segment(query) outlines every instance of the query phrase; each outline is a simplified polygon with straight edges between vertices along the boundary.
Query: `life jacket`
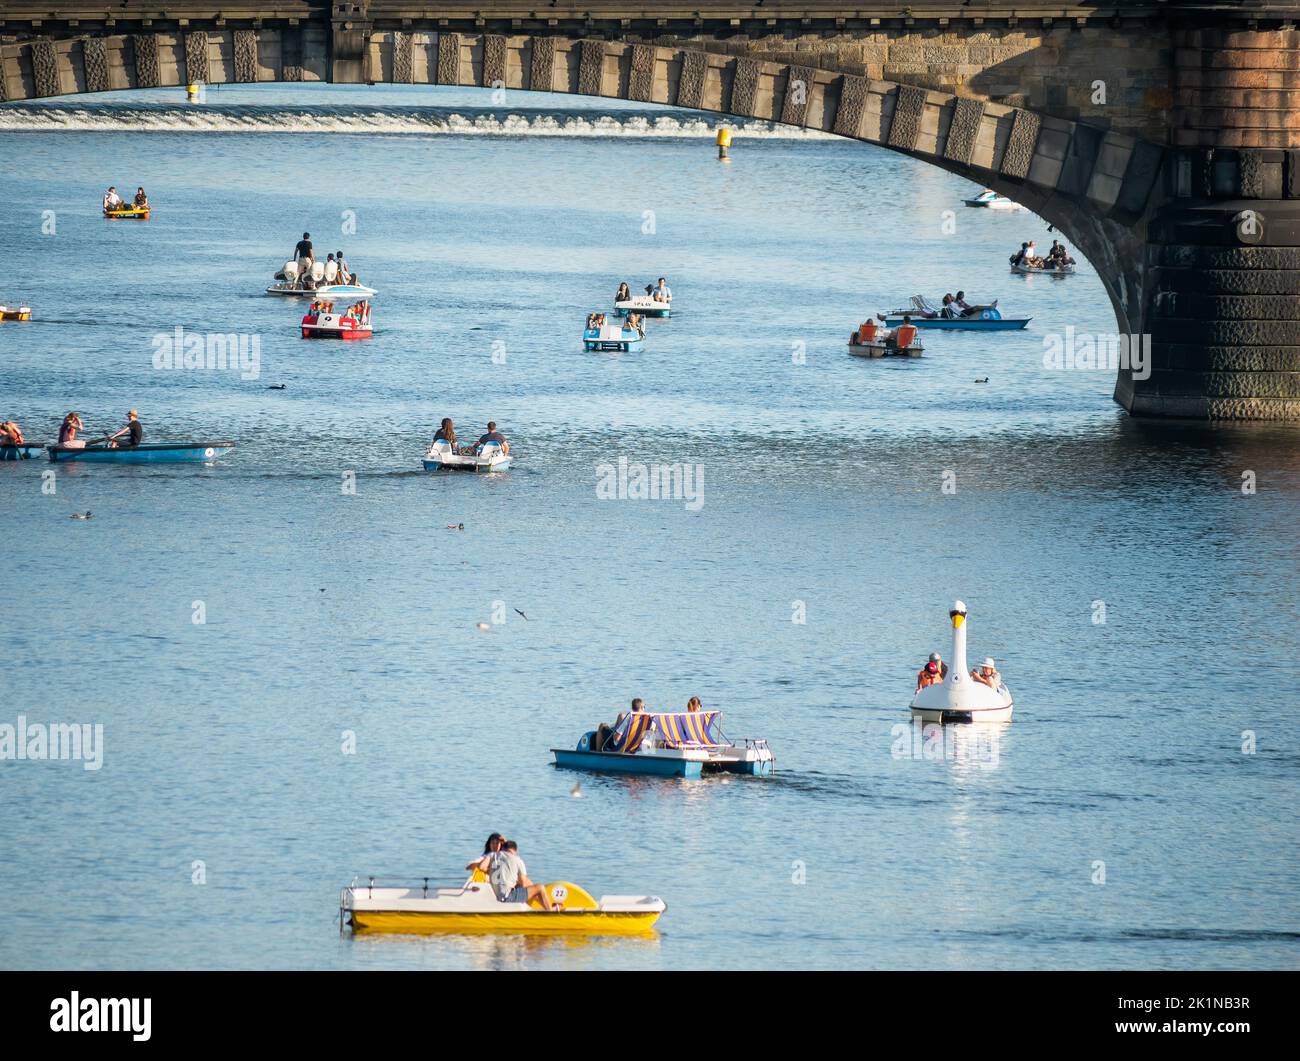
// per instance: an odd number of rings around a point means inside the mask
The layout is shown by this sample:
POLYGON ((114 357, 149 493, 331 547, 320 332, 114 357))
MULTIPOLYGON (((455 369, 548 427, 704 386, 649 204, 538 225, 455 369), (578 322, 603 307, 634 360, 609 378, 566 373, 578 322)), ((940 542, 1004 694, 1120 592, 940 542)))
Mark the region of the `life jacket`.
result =
POLYGON ((895 343, 897 347, 901 349, 910 346, 917 333, 916 327, 911 325, 901 325, 896 329, 895 336, 895 343))

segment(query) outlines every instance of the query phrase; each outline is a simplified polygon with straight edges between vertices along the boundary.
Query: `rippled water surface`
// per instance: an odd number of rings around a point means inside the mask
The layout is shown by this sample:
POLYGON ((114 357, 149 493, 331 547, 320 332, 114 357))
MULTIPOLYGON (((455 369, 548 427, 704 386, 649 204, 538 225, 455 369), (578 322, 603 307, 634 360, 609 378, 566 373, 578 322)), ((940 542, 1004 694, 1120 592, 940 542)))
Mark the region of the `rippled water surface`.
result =
POLYGON ((0 721, 103 723, 104 763, 0 761, 1 964, 8 967, 1295 967, 1300 924, 1296 855, 1298 435, 1294 428, 1137 423, 1111 402, 1112 374, 1044 370, 1045 335, 1111 331, 1115 319, 1092 267, 1064 281, 1009 276, 1005 256, 1023 239, 1055 236, 1033 215, 964 210, 971 185, 917 162, 848 142, 754 129, 723 167, 697 120, 530 96, 494 109, 486 92, 215 91, 200 122, 169 96, 63 101, 94 120, 0 109, 2 301, 31 300, 35 321, 0 324, 0 410, 42 441, 76 408, 94 435, 138 407, 150 439, 235 439, 237 450, 213 467, 63 467, 44 493, 45 462, 1 463, 0 721), (669 904, 656 936, 642 940, 352 938, 337 931, 337 891, 358 872, 454 878, 493 828, 517 837, 534 878, 576 880, 594 893, 653 892, 669 904), (637 696, 676 709, 694 694, 723 711, 729 734, 767 736, 778 756, 774 778, 684 782, 561 773, 549 756, 637 696), (972 656, 994 655, 1018 703, 995 745, 950 726, 942 758, 915 753, 905 726, 914 672, 930 649, 948 650, 947 606, 956 595, 969 604, 972 656), (370 343, 306 344, 295 332, 300 306, 262 294, 304 228, 322 251, 338 246, 379 293, 370 343), (958 287, 1034 319, 1024 333, 931 335, 917 362, 850 359, 844 337, 867 314, 958 287), (579 326, 624 279, 641 284, 667 275, 676 309, 632 355, 583 354, 579 326), (418 458, 444 415, 473 437, 494 417, 514 442, 515 467, 497 478, 427 476, 418 458), (258 336, 258 374, 154 369, 154 337, 177 329, 258 336), (705 503, 600 500, 596 466, 617 461, 700 465, 705 503), (104 223, 98 201, 107 183, 147 187, 156 210, 148 224, 104 223), (477 131, 434 128, 455 114, 477 131))

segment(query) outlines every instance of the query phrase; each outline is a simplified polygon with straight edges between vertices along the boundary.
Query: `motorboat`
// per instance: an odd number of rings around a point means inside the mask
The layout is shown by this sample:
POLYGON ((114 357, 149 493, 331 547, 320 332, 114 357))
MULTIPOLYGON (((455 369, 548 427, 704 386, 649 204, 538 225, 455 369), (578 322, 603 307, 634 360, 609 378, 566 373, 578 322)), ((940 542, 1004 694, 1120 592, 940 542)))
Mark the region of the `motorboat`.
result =
POLYGON ((0 444, 0 461, 24 460, 39 457, 46 448, 45 444, 28 443, 24 442, 16 444, 0 444))
POLYGON ((26 305, 21 305, 14 307, 0 305, 0 321, 29 321, 31 318, 31 307, 26 305))
POLYGON ((916 295, 911 298, 912 307, 892 310, 883 315, 885 325, 896 326, 902 324, 904 316, 911 316, 911 323, 920 328, 943 330, 998 331, 1024 329, 1033 318, 1026 316, 1005 316, 995 306, 982 309, 969 316, 959 317, 946 317, 922 296, 916 295))
POLYGON ((605 772, 648 774, 667 777, 698 778, 704 773, 727 773, 768 776, 774 768, 774 757, 765 739, 743 738, 734 742, 725 737, 721 730, 721 710, 663 713, 636 711, 624 715, 613 728, 603 725, 584 734, 573 749, 552 748, 556 767, 605 772))
POLYGON ((265 290, 270 294, 292 297, 309 297, 328 300, 364 299, 379 293, 375 289, 356 283, 356 273, 341 277, 334 262, 314 262, 309 270, 302 270, 297 261, 288 261, 274 276, 275 283, 265 290))
POLYGON ((106 219, 123 219, 148 220, 150 216, 150 206, 137 207, 131 204, 124 204, 118 207, 103 209, 103 214, 106 219))
POLYGON ((1011 693, 1003 683, 996 689, 972 677, 967 666, 967 608, 959 599, 953 603, 949 615, 953 630, 953 649, 947 675, 939 682, 918 690, 911 703, 912 714, 924 722, 947 723, 1007 723, 1012 719, 1013 701, 1011 693))
POLYGON ((968 207, 1001 210, 1023 210, 1027 208, 1013 200, 990 189, 985 189, 974 197, 963 199, 963 203, 968 207))
POLYGON ((232 442, 217 442, 157 443, 141 443, 135 446, 123 445, 112 447, 100 444, 90 445, 50 445, 45 448, 49 460, 56 462, 75 461, 101 463, 209 463, 229 452, 236 445, 232 442))
POLYGON ((917 358, 923 355, 925 349, 919 340, 918 331, 913 325, 900 323, 894 330, 881 327, 870 319, 849 335, 849 353, 854 356, 866 358, 901 357, 917 358))
POLYGON ((619 320, 607 321, 603 319, 603 314, 597 314, 595 323, 590 323, 584 328, 583 337, 584 349, 588 351, 618 351, 625 352, 638 349, 644 341, 644 332, 639 328, 630 326, 619 320))
POLYGON ((351 340, 365 339, 373 336, 369 303, 363 300, 351 306, 341 314, 334 312, 333 302, 316 302, 301 321, 301 333, 303 339, 328 339, 351 340))
POLYGON ((511 462, 509 455, 498 442, 486 442, 476 454, 471 446, 465 448, 470 451, 457 453, 452 444, 444 440, 437 440, 432 443, 423 460, 423 466, 425 471, 441 471, 446 470, 484 472, 496 472, 508 470, 511 462))
POLYGON ((671 302, 656 299, 649 295, 645 295, 614 302, 615 316, 624 317, 631 313, 636 313, 645 317, 666 318, 671 317, 671 302))
POLYGON ((643 895, 606 895, 596 899, 582 887, 564 880, 544 885, 556 911, 545 911, 536 897, 528 903, 499 901, 482 872, 476 869, 465 883, 440 885, 425 877, 414 881, 356 877, 340 894, 340 927, 347 921, 354 933, 373 932, 440 934, 521 933, 531 935, 647 935, 667 908, 658 897, 643 895))

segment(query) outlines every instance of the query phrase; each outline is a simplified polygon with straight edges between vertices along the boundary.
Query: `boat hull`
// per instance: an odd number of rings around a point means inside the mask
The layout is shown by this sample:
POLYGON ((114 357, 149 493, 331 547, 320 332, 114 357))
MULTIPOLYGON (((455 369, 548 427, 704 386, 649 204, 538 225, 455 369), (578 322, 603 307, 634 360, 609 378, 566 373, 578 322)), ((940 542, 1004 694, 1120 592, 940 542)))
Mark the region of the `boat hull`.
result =
POLYGON ((103 212, 105 219, 114 220, 120 219, 135 220, 148 220, 150 216, 150 208, 142 209, 115 210, 111 211, 106 210, 103 212))
POLYGON ((425 458, 422 462, 425 471, 455 471, 485 473, 499 472, 508 470, 510 463, 509 457, 493 461, 480 461, 474 457, 458 458, 453 457, 445 459, 425 458))
POLYGON ((614 315, 621 318, 625 317, 630 313, 637 313, 649 318, 663 319, 671 317, 671 304, 655 302, 615 303, 614 315))
POLYGON ((1048 275, 1056 277, 1062 277, 1075 274, 1076 270, 1074 266, 1068 266, 1063 269, 1030 267, 1024 266, 1011 266, 1011 273, 1019 275, 1048 275))
POLYGON ((0 446, 0 461, 10 461, 32 459, 40 456, 42 451, 46 448, 44 444, 29 444, 25 443, 20 445, 8 445, 0 446))
POLYGON ((405 911, 364 911, 352 910, 351 925, 355 932, 382 932, 412 934, 522 934, 551 936, 574 935, 641 935, 651 932, 663 912, 658 910, 641 912, 611 912, 596 910, 583 910, 552 912, 532 911, 517 913, 481 913, 459 912, 434 913, 405 911))
POLYGON ((19 309, 14 309, 0 308, 0 321, 28 321, 32 318, 30 308, 24 307, 19 309))
POLYGON ((302 297, 343 300, 350 298, 366 298, 379 293, 374 289, 359 285, 339 285, 316 288, 301 288, 286 284, 275 284, 265 290, 269 294, 290 297, 302 297))
POLYGON ((901 349, 896 347, 878 343, 856 344, 850 343, 847 348, 852 356, 871 359, 888 357, 917 358, 921 357, 924 351, 923 347, 916 345, 901 349))
POLYGON ((142 444, 136 447, 103 447, 63 448, 56 445, 48 447, 46 451, 49 459, 55 462, 122 463, 208 463, 224 455, 234 448, 234 443, 228 442, 210 443, 166 444, 142 444))
MULTIPOLYGON (((919 328, 935 330, 1004 331, 1024 329, 1032 318, 1028 317, 990 319, 968 318, 925 318, 913 317, 910 323, 919 328)), ((903 324, 903 315, 886 315, 885 325, 893 327, 903 324)))
POLYGON ((922 721, 943 724, 969 724, 1002 723, 1011 722, 1014 704, 1008 703, 1002 706, 994 708, 966 710, 955 708, 911 708, 912 716, 922 721))
POLYGON ((699 760, 677 759, 636 754, 552 749, 557 767, 602 772, 615 772, 668 777, 699 778, 703 771, 703 762, 699 760))

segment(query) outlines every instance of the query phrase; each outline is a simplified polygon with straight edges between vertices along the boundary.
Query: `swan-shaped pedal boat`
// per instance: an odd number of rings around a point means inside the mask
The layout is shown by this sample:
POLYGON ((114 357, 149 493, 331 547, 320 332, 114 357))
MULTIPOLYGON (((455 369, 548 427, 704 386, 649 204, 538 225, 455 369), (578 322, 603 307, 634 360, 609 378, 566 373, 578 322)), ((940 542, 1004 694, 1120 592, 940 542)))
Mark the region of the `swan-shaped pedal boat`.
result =
POLYGON ((354 932, 388 932, 426 934, 449 933, 459 934, 518 933, 533 935, 642 935, 650 932, 667 905, 658 897, 639 895, 609 895, 596 899, 580 886, 562 881, 544 885, 551 899, 561 909, 547 913, 536 898, 528 903, 500 902, 480 869, 462 885, 439 886, 424 878, 420 883, 381 882, 378 878, 355 879, 340 894, 340 920, 347 918, 354 932))
POLYGON ((671 317, 671 302, 656 299, 649 295, 643 295, 624 300, 614 302, 614 311, 616 316, 625 317, 630 313, 637 313, 645 317, 666 318, 671 317))
POLYGON ((998 723, 1011 721, 1013 706, 1012 693, 1002 684, 997 690, 972 678, 967 665, 966 638, 966 606, 960 601, 955 601, 949 614, 953 628, 953 648, 948 674, 942 681, 918 690, 911 704, 911 712, 924 722, 949 723, 998 723))
POLYGON ((457 453, 452 445, 444 440, 438 440, 432 443, 423 460, 423 466, 425 471, 441 471, 446 470, 459 471, 492 472, 505 471, 510 467, 511 458, 497 442, 486 442, 478 453, 457 453))

